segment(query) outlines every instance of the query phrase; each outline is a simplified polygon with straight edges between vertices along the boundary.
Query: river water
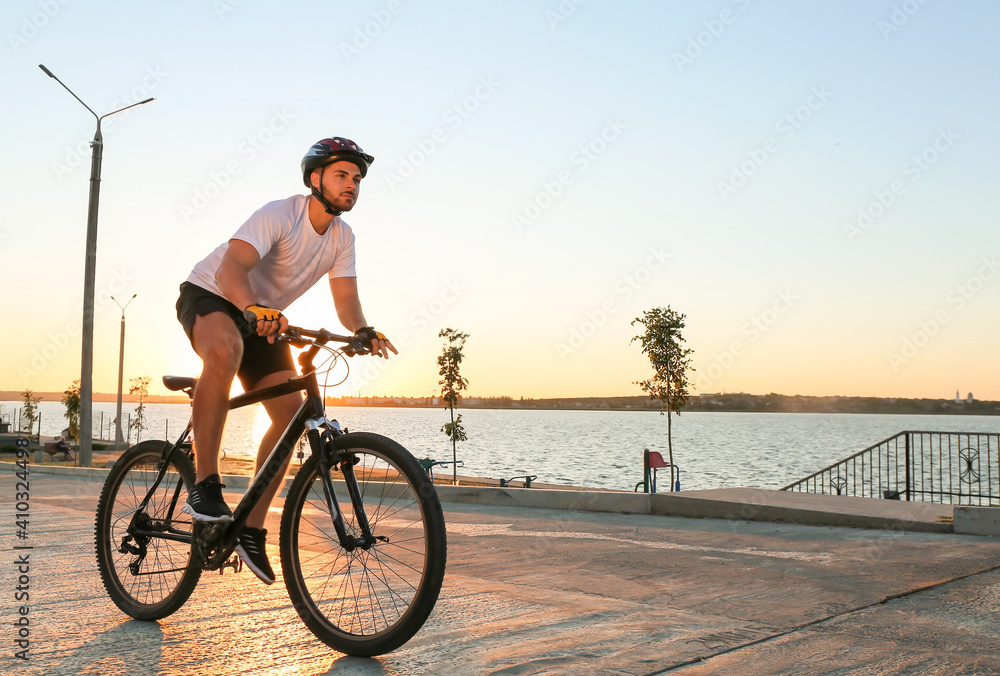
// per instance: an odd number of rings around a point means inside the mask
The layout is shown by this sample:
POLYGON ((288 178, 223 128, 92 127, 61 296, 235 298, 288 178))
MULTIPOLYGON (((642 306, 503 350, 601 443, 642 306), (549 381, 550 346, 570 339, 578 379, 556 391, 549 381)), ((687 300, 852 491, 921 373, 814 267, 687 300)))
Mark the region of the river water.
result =
MULTIPOLYGON (((904 430, 1000 433, 1000 417, 781 413, 736 413, 692 412, 672 417, 674 459, 681 471, 681 490, 744 486, 777 489, 904 430)), ((623 490, 631 490, 642 478, 642 452, 645 447, 667 455, 667 418, 654 411, 519 410, 515 409, 462 409, 462 419, 469 441, 458 443, 458 458, 465 463, 459 474, 499 478, 534 473, 538 482, 623 490)), ((326 414, 351 430, 376 432, 394 438, 419 458, 452 459, 451 444, 439 428, 449 420, 446 409, 365 407, 329 407, 326 414)), ((251 456, 269 422, 261 405, 256 405, 231 412, 223 444, 228 454, 251 456)), ((191 409, 187 404, 151 404, 146 406, 147 429, 141 438, 175 438, 183 430, 191 409)), ((40 403, 42 435, 57 435, 66 425, 63 405, 57 402, 40 403)), ((109 425, 116 409, 113 403, 94 404, 95 430, 104 418, 104 438, 112 438, 109 425)), ((2 402, 4 414, 12 415, 22 402, 2 402)), ((125 404, 122 414, 134 413, 135 404, 125 404)), ((450 468, 440 467, 437 474, 450 473, 450 468)))

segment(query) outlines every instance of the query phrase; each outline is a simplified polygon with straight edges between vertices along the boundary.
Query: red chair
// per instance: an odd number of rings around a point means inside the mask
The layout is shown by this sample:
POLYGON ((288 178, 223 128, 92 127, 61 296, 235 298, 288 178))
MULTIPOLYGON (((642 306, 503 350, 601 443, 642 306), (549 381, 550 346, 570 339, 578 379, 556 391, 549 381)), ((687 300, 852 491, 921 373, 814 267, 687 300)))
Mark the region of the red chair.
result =
POLYGON ((664 459, 661 453, 653 451, 650 451, 648 455, 648 466, 653 469, 658 469, 667 467, 670 465, 664 459))
POLYGON ((636 492, 639 484, 644 486, 644 492, 656 493, 656 478, 658 469, 670 468, 670 485, 675 491, 680 491, 679 469, 676 465, 672 465, 664 459, 661 453, 644 449, 644 481, 636 485, 636 492), (677 472, 676 480, 674 476, 675 469, 677 472))

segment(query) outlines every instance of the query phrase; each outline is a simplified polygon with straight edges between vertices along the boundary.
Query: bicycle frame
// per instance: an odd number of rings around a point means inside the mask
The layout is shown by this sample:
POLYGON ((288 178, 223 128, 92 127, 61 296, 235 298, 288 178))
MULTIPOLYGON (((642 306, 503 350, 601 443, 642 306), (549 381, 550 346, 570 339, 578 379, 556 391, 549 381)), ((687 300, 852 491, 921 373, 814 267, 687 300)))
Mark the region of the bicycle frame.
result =
MULTIPOLYGON (((282 469, 302 434, 306 433, 312 453, 318 456, 324 494, 340 544, 347 551, 371 547, 375 542, 364 508, 362 496, 350 459, 334 457, 332 440, 343 433, 336 422, 327 419, 315 372, 311 370, 311 361, 320 348, 314 342, 312 347, 298 357, 304 373, 284 383, 236 396, 228 401, 230 410, 261 402, 294 392, 306 391, 305 398, 273 449, 258 471, 233 513, 233 521, 226 526, 219 539, 216 554, 202 562, 209 570, 221 566, 232 551, 238 534, 268 487, 283 473, 282 469), (362 536, 354 538, 348 534, 330 473, 338 461, 362 536)), ((129 532, 134 536, 155 537, 183 542, 195 542, 195 534, 169 530, 147 530, 139 527, 136 520, 166 474, 172 454, 191 447, 188 439, 192 428, 190 420, 185 430, 175 443, 164 450, 160 471, 133 517, 129 532)), ((178 484, 170 509, 172 515, 181 491, 178 484)))

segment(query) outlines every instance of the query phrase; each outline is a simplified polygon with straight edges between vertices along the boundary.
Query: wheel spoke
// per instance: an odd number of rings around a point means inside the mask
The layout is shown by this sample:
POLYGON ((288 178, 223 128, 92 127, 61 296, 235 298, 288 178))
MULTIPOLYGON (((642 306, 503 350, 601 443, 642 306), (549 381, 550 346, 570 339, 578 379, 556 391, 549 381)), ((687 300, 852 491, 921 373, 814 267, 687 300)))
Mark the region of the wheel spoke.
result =
POLYGON ((401 446, 377 435, 355 433, 343 438, 343 448, 356 461, 351 465, 371 532, 362 534, 352 501, 340 480, 334 485, 347 536, 355 541, 372 543, 347 551, 340 545, 324 495, 316 458, 307 461, 289 492, 282 522, 282 560, 293 604, 313 632, 332 647, 354 655, 377 655, 400 646, 420 628, 435 603, 444 574, 445 538, 443 518, 432 486, 417 462, 401 446), (430 496, 420 501, 418 495, 430 496))
POLYGON ((175 454, 170 469, 149 499, 141 513, 136 513, 153 486, 166 442, 142 442, 125 452, 110 474, 99 503, 96 532, 98 563, 104 585, 112 599, 124 612, 138 619, 159 619, 178 609, 191 593, 200 575, 200 569, 190 567, 190 544, 147 534, 151 532, 190 533, 191 521, 178 509, 194 479, 193 468, 186 456, 175 454), (140 554, 118 551, 126 538, 130 546, 142 550, 140 554), (147 535, 129 535, 129 527, 136 525, 147 535), (179 484, 181 489, 177 503, 173 500, 179 484), (132 572, 132 564, 138 564, 137 575, 132 572))

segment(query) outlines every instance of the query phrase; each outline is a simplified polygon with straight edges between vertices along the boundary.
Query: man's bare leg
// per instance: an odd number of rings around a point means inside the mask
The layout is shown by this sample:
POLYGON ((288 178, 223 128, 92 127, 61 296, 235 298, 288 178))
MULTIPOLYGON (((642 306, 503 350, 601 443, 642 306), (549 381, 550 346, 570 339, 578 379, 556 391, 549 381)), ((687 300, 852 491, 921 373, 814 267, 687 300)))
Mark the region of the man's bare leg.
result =
POLYGON ((242 339, 231 317, 224 312, 214 312, 206 315, 197 316, 192 331, 192 342, 204 365, 194 396, 193 405, 193 430, 196 461, 196 481, 200 482, 212 474, 219 474, 219 454, 222 436, 229 409, 228 404, 230 390, 242 357, 243 345, 242 339))

